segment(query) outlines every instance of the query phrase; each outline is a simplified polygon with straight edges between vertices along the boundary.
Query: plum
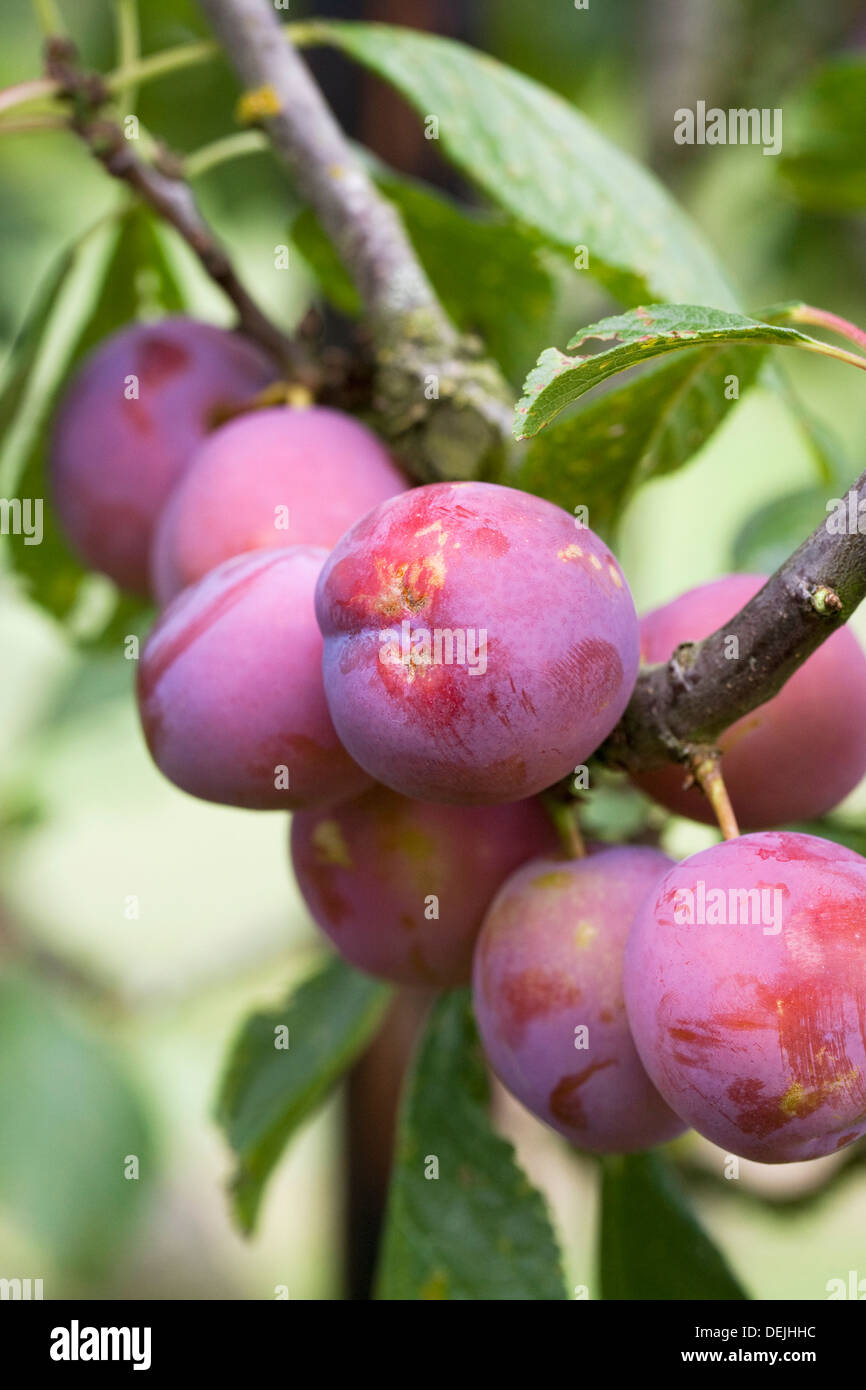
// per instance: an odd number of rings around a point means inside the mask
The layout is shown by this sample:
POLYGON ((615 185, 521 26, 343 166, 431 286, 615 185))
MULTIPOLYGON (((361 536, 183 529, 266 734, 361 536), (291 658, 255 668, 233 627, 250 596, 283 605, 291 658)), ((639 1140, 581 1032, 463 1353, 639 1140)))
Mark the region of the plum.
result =
MULTIPOLYGON (((866 657, 852 631, 842 626, 794 674, 776 696, 732 725, 721 737, 722 771, 732 804, 742 829, 763 829, 821 816, 838 804, 866 774, 866 657)), ((763 576, 735 574, 697 588, 641 618, 641 658, 650 663, 667 661, 679 642, 702 639, 720 627, 735 635, 734 615, 767 582, 763 576)), ((634 782, 672 812, 708 823, 714 822, 712 807, 698 787, 686 787, 683 767, 671 764, 635 775, 634 782)))
POLYGON ((332 547, 348 527, 381 501, 406 489, 408 484, 377 437, 361 423, 340 411, 319 407, 296 409, 284 407, 254 411, 230 422, 210 435, 196 451, 155 530, 151 559, 151 579, 156 597, 163 603, 225 559, 237 553, 298 543, 332 547))
POLYGON ((322 572, 315 603, 323 635, 326 695, 339 736, 356 761, 381 782, 408 796, 458 804, 485 804, 523 799, 556 782, 588 757, 616 724, 631 694, 638 664, 638 623, 629 590, 614 556, 593 532, 546 500, 494 483, 433 483, 384 502, 356 524, 337 545, 322 572))
POLYGON ((328 713, 321 676, 321 637, 315 621, 313 599, 316 580, 327 552, 321 548, 299 546, 232 557, 176 598, 159 619, 142 652, 138 682, 139 711, 148 747, 159 769, 180 788, 202 799, 252 809, 284 809, 329 804, 362 791, 371 781, 340 746, 328 713))
POLYGON ((74 374, 54 423, 49 462, 54 499, 64 532, 86 566, 104 572, 123 588, 148 596, 149 551, 154 524, 174 484, 221 409, 238 407, 273 381, 279 370, 261 350, 234 333, 178 316, 153 323, 135 323, 105 340, 74 374))
POLYGON ((581 859, 538 858, 522 866, 504 883, 488 911, 476 946, 473 976, 475 1013, 485 1054, 505 1087, 535 1114, 582 1149, 598 1152, 632 1152, 669 1140, 687 1128, 654 1088, 640 1062, 629 1032, 622 989, 622 963, 626 939, 638 908, 663 878, 672 861, 651 847, 622 846, 600 849, 581 859))
POLYGON ((644 1066, 666 1101, 698 1131, 730 1153, 769 1164, 805 1160, 835 1152, 866 1132, 866 860, 849 849, 811 835, 764 831, 714 845, 673 867, 638 913, 626 951, 624 978, 629 1023, 644 1066))
POLYGON ((536 799, 496 807, 451 807, 409 800, 380 785, 330 811, 303 811, 293 816, 291 836, 292 859, 298 884, 314 919, 345 958, 366 972, 408 985, 451 987, 469 981, 473 948, 485 910, 498 887, 511 871, 534 854, 555 851, 557 838, 548 815, 536 799))

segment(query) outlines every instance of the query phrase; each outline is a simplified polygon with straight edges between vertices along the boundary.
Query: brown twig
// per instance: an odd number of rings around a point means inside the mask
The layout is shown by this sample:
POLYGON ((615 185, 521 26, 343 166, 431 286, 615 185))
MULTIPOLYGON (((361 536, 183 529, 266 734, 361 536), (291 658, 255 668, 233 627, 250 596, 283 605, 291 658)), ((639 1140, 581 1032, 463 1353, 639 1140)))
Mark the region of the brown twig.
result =
POLYGON ((375 402, 381 430, 391 438, 407 466, 419 478, 486 476, 500 465, 510 438, 511 394, 494 364, 480 356, 478 345, 461 338, 442 307, 416 255, 397 211, 379 192, 333 116, 310 73, 281 26, 270 0, 199 0, 245 87, 239 106, 243 117, 260 123, 349 270, 362 298, 377 362, 375 402))
POLYGON ((860 531, 861 508, 866 513, 866 472, 840 501, 844 524, 832 525, 828 516, 768 580, 758 593, 729 621, 703 641, 680 645, 667 663, 642 669, 622 720, 600 751, 604 761, 634 771, 660 766, 670 760, 688 763, 694 746, 714 748, 725 728, 777 694, 788 679, 833 632, 848 620, 866 594, 866 518, 860 531))
POLYGON ((69 128, 77 134, 110 175, 131 187, 159 216, 176 229, 195 254, 211 279, 222 289, 237 311, 240 330, 259 344, 296 379, 313 388, 317 375, 305 351, 264 314, 241 282, 229 258, 200 213, 192 192, 181 176, 181 162, 163 149, 154 163, 144 162, 133 150, 119 124, 99 114, 110 95, 100 76, 80 70, 75 49, 67 40, 50 40, 47 46, 47 70, 60 95, 71 105, 69 128))

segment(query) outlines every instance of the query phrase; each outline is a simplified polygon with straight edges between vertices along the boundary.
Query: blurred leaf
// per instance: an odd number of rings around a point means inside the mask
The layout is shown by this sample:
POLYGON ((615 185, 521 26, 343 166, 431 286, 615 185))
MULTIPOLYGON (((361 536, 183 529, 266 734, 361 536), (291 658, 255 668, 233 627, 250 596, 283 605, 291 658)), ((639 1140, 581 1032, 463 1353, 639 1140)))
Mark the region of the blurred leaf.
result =
MULTIPOLYGON (((104 588, 106 599, 95 636, 101 646, 115 646, 126 633, 137 631, 149 607, 145 601, 119 592, 103 580, 94 580, 70 549, 60 529, 51 504, 47 462, 52 417, 66 381, 80 360, 107 336, 146 313, 150 316, 180 311, 183 307, 181 295, 165 256, 156 226, 149 213, 137 206, 126 211, 108 231, 108 252, 100 258, 89 257, 85 270, 93 278, 78 310, 80 316, 72 344, 56 365, 55 377, 42 401, 23 468, 10 484, 20 498, 43 499, 43 539, 39 545, 24 545, 24 537, 10 536, 7 544, 13 570, 23 579, 28 595, 59 620, 69 620, 86 589, 104 588)), ((26 386, 23 377, 33 369, 38 339, 52 334, 57 292, 77 258, 77 247, 51 279, 55 289, 48 306, 43 295, 23 337, 32 344, 22 363, 26 370, 12 377, 0 403, 0 416, 23 405, 26 386)))
POLYGON ((732 550, 732 569, 769 575, 776 570, 800 544, 827 516, 826 503, 828 499, 827 488, 807 487, 774 499, 756 511, 744 524, 734 540, 732 550))
MULTIPOLYGON (((377 183, 400 211, 423 266, 452 319, 462 331, 478 333, 502 369, 515 383, 522 379, 527 361, 537 354, 552 312, 553 279, 538 260, 540 237, 502 218, 473 214, 441 195, 389 173, 377 172, 377 183)), ((293 226, 293 237, 332 303, 342 312, 356 317, 360 312, 360 299, 342 264, 310 211, 304 211, 293 226)))
POLYGON ((713 303, 731 307, 737 302, 724 274, 692 223, 655 178, 609 141, 569 103, 548 88, 476 50, 441 36, 380 24, 333 22, 304 23, 305 40, 335 45, 391 83, 429 124, 436 120, 441 151, 498 205, 573 257, 577 246, 589 248, 589 271, 625 303, 637 303, 646 298, 713 303))
POLYGON ((847 456, 843 442, 836 431, 801 400, 798 392, 793 389, 786 375, 778 369, 778 364, 774 364, 772 372, 784 398, 797 422, 814 461, 816 477, 841 491, 846 491, 854 474, 847 456))
POLYGON ((533 436, 566 408, 602 381, 663 354, 730 345, 755 344, 805 346, 816 342, 794 328, 756 320, 738 313, 692 305, 659 304, 606 318, 583 329, 568 344, 569 349, 579 348, 595 340, 614 343, 595 352, 570 356, 554 348, 545 349, 524 385, 524 396, 516 408, 515 436, 519 439, 533 436))
POLYGON ((785 150, 777 162, 778 171, 800 203, 820 211, 855 211, 866 208, 866 58, 851 55, 833 61, 815 72, 794 101, 785 105, 785 150))
POLYGON ((607 1300, 740 1300, 748 1298, 724 1259, 685 1204, 670 1165, 659 1153, 607 1156, 603 1162, 600 1262, 602 1297, 607 1300))
POLYGON ((390 988, 352 969, 337 957, 299 986, 278 1009, 252 1015, 245 1023, 230 1052, 218 1097, 216 1117, 239 1161, 231 1184, 234 1213, 244 1233, 253 1231, 266 1182, 291 1137, 324 1100, 373 1035, 391 995, 390 988), (289 1045, 279 1046, 284 1037, 289 1045))
POLYGON ((635 787, 624 774, 615 773, 593 766, 590 789, 579 796, 579 827, 587 839, 600 842, 622 844, 642 834, 658 818, 656 805, 635 787))
POLYGON ((59 1007, 45 991, 18 977, 0 981, 0 1203, 65 1267, 96 1274, 111 1258, 131 1226, 153 1173, 152 1141, 142 1108, 117 1060, 116 1052, 59 1007), (129 1156, 139 1159, 139 1179, 124 1177, 129 1156))
POLYGON ((559 1255, 545 1204, 515 1161, 512 1147, 492 1131, 487 1112, 488 1092, 484 1062, 471 1017, 467 990, 444 995, 434 1009, 411 1074, 401 1117, 380 1265, 378 1297, 387 1300, 560 1300, 566 1298, 559 1255), (436 1178, 426 1176, 434 1159, 438 1166, 436 1178))
POLYGON ((727 378, 737 376, 740 400, 759 374, 767 349, 760 347, 748 350, 712 347, 669 358, 587 404, 565 420, 537 434, 511 481, 513 485, 551 500, 571 512, 579 503, 588 507, 590 526, 606 531, 641 484, 680 468, 699 450, 738 402, 726 398, 727 378))
POLYGON ((12 346, 6 362, 0 394, 0 438, 4 439, 15 424, 23 403, 50 320, 56 310, 59 298, 82 250, 81 242, 60 256, 38 288, 34 302, 12 346))

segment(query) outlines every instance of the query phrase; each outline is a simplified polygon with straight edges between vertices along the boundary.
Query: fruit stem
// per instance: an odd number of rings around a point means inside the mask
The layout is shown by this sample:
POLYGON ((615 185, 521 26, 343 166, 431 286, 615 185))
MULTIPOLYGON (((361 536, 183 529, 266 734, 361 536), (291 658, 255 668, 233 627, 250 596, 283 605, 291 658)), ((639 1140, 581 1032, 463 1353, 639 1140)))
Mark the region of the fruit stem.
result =
POLYGON ((552 793, 544 793, 541 798, 559 836, 564 852, 569 859, 581 859, 587 856, 586 846, 578 823, 578 804, 572 800, 564 800, 552 793))
POLYGON ((725 841, 738 838, 740 833, 736 818, 721 771, 721 757, 717 751, 704 748, 693 748, 689 755, 689 766, 695 782, 699 785, 710 802, 725 841))

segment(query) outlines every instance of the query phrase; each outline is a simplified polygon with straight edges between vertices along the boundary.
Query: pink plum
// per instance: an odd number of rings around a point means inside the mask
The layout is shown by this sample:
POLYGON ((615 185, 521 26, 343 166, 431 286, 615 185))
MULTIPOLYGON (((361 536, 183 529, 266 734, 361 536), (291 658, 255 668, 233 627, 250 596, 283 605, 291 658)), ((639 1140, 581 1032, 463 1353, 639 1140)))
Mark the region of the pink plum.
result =
MULTIPOLYGON (((758 829, 819 817, 837 805, 866 775, 866 657, 848 626, 837 630, 794 674, 775 697, 732 725, 720 738, 723 776, 741 828, 758 829)), ((641 655, 648 664, 667 661, 680 642, 700 640, 722 626, 734 636, 737 627, 729 621, 766 581, 762 576, 735 574, 699 587, 641 618, 641 655)), ((635 782, 673 813, 709 823, 714 821, 713 811, 700 789, 685 786, 684 768, 672 764, 636 775, 635 782)))
POLYGON ((404 794, 426 800, 473 804, 520 800, 558 781, 589 756, 615 725, 631 694, 638 663, 637 621, 628 587, 613 554, 591 530, 577 527, 573 518, 546 500, 509 488, 483 482, 429 484, 383 503, 355 525, 338 544, 322 572, 315 604, 325 643, 324 667, 327 698, 338 734, 354 758, 378 780, 404 794))
POLYGON ((180 788, 205 800, 254 809, 283 809, 328 804, 361 791, 371 781, 340 746, 327 710, 321 675, 321 638, 314 618, 313 597, 317 577, 327 551, 299 546, 277 551, 264 551, 231 558, 183 593, 161 615, 142 652, 138 684, 139 709, 148 747, 159 769, 180 788))
POLYGON ((151 561, 151 576, 155 595, 163 603, 225 559, 237 553, 298 543, 332 547, 348 527, 381 501, 406 489, 407 482, 378 438, 359 421, 333 409, 314 407, 301 409, 278 408, 253 411, 222 426, 201 443, 164 512, 155 533, 151 561))
POLYGON ((474 970, 474 1007, 484 1051, 504 1086, 538 1117, 583 1149, 599 1152, 632 1152, 667 1141, 687 1128, 653 1087, 639 1059, 628 1028, 622 989, 622 960, 627 936, 640 903, 655 889, 672 862, 653 848, 625 846, 598 850, 583 859, 536 858, 516 871, 501 888, 488 911, 476 948, 474 970))
POLYGON ((131 325, 102 342, 74 374, 53 425, 50 461, 53 495, 65 534, 85 565, 109 575, 121 587, 147 596, 149 552, 153 527, 169 493, 220 411, 237 407, 265 388, 278 374, 278 369, 259 349, 236 334, 181 317, 131 325))
POLYGON ((473 947, 486 908, 503 879, 532 854, 555 851, 556 837, 549 818, 537 799, 493 807, 450 807, 410 800, 380 786, 329 811, 304 811, 293 816, 291 838, 292 858, 297 881, 313 917, 344 957, 367 972, 408 985, 451 987, 469 980, 473 947))
POLYGON ((698 1131, 730 1153, 767 1163, 799 1161, 835 1152, 866 1133, 866 860, 840 845, 801 833, 763 832, 720 843, 673 867, 639 912, 627 947, 624 977, 629 1023, 644 1066, 666 1101, 698 1131))

